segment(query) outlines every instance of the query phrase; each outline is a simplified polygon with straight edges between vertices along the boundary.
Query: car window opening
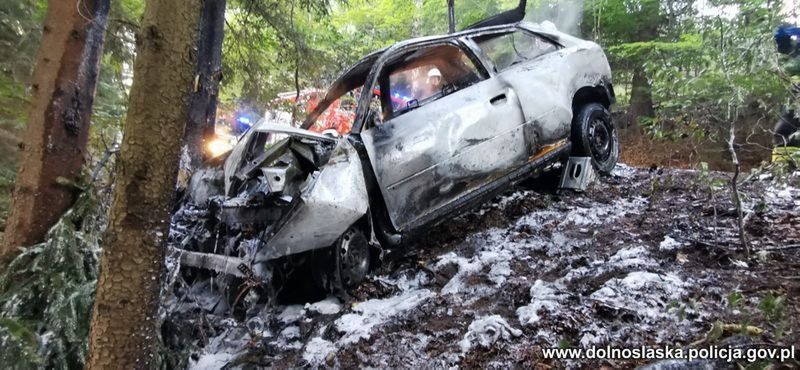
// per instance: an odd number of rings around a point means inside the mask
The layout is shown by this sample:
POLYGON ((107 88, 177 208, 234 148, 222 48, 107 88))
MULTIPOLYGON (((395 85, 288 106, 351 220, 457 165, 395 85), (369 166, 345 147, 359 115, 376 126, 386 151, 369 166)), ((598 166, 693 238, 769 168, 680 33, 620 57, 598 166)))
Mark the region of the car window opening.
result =
POLYGON ((403 55, 388 66, 383 78, 388 75, 388 98, 383 99, 383 113, 384 119, 392 118, 425 105, 431 102, 465 88, 482 80, 481 74, 473 62, 460 47, 450 44, 445 44, 414 50, 403 55))
POLYGON ((558 47, 550 41, 535 35, 522 31, 514 31, 512 32, 486 35, 473 38, 473 39, 484 53, 494 64, 496 73, 502 71, 522 62, 534 59, 542 55, 549 53, 558 49, 558 47))

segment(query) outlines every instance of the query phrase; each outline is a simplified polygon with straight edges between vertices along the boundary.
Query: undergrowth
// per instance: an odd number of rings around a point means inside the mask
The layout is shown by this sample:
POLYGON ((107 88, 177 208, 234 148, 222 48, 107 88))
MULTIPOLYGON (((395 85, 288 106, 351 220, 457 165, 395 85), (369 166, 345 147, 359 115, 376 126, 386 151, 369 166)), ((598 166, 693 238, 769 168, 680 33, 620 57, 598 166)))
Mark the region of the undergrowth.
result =
POLYGON ((58 369, 82 368, 86 357, 90 318, 98 272, 101 235, 105 224, 105 209, 91 192, 84 192, 72 207, 48 233, 47 241, 24 249, 0 276, 0 362, 4 368, 21 369, 37 368, 58 369))

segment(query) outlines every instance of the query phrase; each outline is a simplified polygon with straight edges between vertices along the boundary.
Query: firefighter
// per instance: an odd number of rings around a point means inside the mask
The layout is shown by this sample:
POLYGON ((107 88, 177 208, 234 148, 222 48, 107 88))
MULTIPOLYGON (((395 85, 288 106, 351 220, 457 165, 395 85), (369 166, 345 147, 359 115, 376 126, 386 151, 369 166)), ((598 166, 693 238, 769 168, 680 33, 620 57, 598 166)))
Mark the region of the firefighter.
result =
POLYGON ((792 86, 789 95, 789 100, 786 106, 786 110, 782 115, 774 130, 774 137, 773 161, 785 161, 797 164, 800 159, 800 44, 800 27, 784 25, 777 29, 774 36, 778 52, 783 55, 781 57, 785 72, 790 76, 792 86))

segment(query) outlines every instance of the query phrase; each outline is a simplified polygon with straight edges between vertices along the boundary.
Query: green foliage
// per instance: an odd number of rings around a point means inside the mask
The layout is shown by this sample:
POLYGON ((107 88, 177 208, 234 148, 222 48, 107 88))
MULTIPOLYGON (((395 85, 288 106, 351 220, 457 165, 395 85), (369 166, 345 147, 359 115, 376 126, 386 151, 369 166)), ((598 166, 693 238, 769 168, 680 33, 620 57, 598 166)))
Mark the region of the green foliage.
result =
POLYGON ((46 0, 0 0, 0 135, 0 185, 0 231, 4 229, 12 189, 16 171, 16 162, 17 142, 11 138, 20 136, 18 131, 24 127, 29 99, 26 87, 35 59, 41 33, 40 28, 45 12, 46 0))
POLYGON ((27 97, 25 86, 34 64, 39 39, 42 35, 40 30, 46 5, 45 0, 0 0, 0 129, 15 128, 21 127, 24 120, 27 97))
POLYGON ((253 108, 262 108, 280 92, 295 90, 295 75, 300 88, 318 86, 321 79, 334 74, 330 71, 336 68, 342 60, 335 52, 339 37, 327 17, 328 3, 302 0, 268 3, 250 0, 228 1, 227 25, 223 48, 223 73, 221 99, 224 103, 239 102, 253 108))
POLYGON ((23 108, 27 103, 28 99, 24 84, 16 81, 12 78, 10 74, 0 74, 0 103, 0 127, 18 127, 24 121, 26 112, 23 108))
MULTIPOLYGON (((409 38, 446 33, 448 29, 446 0, 356 0, 329 2, 310 2, 299 0, 266 4, 250 0, 238 0, 228 2, 226 37, 224 43, 224 79, 222 85, 222 99, 224 103, 236 103, 259 110, 267 106, 277 93, 307 88, 325 88, 343 71, 363 57, 372 52, 409 38)), ((517 5, 518 0, 471 0, 455 2, 457 23, 460 28, 517 5)), ((548 1, 531 1, 532 6, 540 6, 548 1)))
POLYGON ((673 42, 657 41, 653 40, 632 42, 609 46, 606 50, 618 58, 629 59, 627 58, 646 59, 649 57, 655 59, 654 56, 660 54, 669 54, 671 58, 670 62, 676 62, 675 58, 681 59, 691 57, 701 51, 703 47, 700 34, 683 34, 678 41, 673 42))
POLYGON ((4 194, 4 196, 0 196, 0 225, 4 225, 7 218, 7 212, 11 199, 9 195, 13 188, 16 175, 15 168, 9 165, 4 166, 0 166, 0 194, 4 194))
POLYGON ((735 308, 740 306, 743 302, 744 301, 744 297, 742 293, 734 291, 730 293, 727 297, 728 306, 731 308, 735 308))
POLYGON ((791 328, 791 319, 787 314, 787 300, 786 296, 769 292, 756 302, 744 296, 741 292, 733 291, 726 298, 728 308, 735 317, 735 322, 727 324, 719 320, 715 321, 706 338, 712 342, 720 338, 725 334, 739 334, 758 337, 767 334, 780 341, 784 337, 786 330, 791 328))
POLYGON ((716 341, 723 335, 724 331, 724 323, 718 320, 712 324, 712 327, 707 334, 707 338, 709 342, 713 342, 712 343, 716 341))
POLYGON ((777 339, 781 339, 784 335, 786 330, 790 327, 790 322, 786 314, 786 297, 781 295, 776 295, 770 292, 765 295, 759 302, 758 307, 764 317, 774 328, 774 335, 777 339))
POLYGON ((0 353, 15 357, 0 358, 3 363, 12 367, 29 368, 34 365, 46 368, 82 368, 86 355, 90 316, 98 272, 99 243, 104 223, 105 209, 90 192, 84 192, 75 204, 49 232, 46 242, 25 249, 20 256, 14 259, 0 277, 0 353))
POLYGON ((768 292, 761 300, 758 305, 759 309, 767 319, 773 321, 777 321, 782 320, 784 315, 785 309, 785 302, 786 300, 784 296, 776 295, 768 292))
POLYGON ((111 2, 104 47, 93 106, 89 149, 90 157, 88 161, 90 166, 94 165, 93 161, 112 145, 122 128, 127 112, 128 91, 132 80, 132 68, 135 50, 135 35, 139 30, 139 23, 144 10, 144 0, 121 0, 111 2))
POLYGON ((0 0, 0 71, 4 74, 13 78, 18 81, 23 81, 28 77, 38 48, 38 43, 41 33, 40 29, 46 8, 46 0, 0 0))
POLYGON ((37 353, 38 345, 37 335, 32 331, 30 324, 8 318, 0 318, 0 350, 0 362, 13 369, 28 369, 37 367, 41 365, 41 360, 37 353))
MULTIPOLYGON (((583 30, 605 47, 615 74, 616 84, 626 98, 633 98, 627 93, 634 71, 643 71, 650 85, 642 88, 653 96, 655 117, 640 117, 639 122, 653 138, 670 140, 689 137, 695 141, 708 139, 720 143, 727 139, 729 126, 733 124, 748 133, 769 131, 787 96, 787 82, 783 77, 774 43, 771 38, 773 30, 781 21, 780 2, 761 0, 736 0, 710 3, 691 0, 677 2, 617 0, 590 0, 585 6, 583 30)), ((769 140, 768 135, 761 134, 762 140, 769 140)))
POLYGON ((710 189, 713 193, 715 190, 720 189, 725 186, 725 180, 717 176, 711 176, 710 168, 707 162, 701 162, 697 167, 698 172, 697 177, 694 181, 694 186, 698 186, 710 189))
POLYGON ((660 26, 665 16, 660 0, 591 0, 586 2, 584 12, 584 21, 586 33, 606 45, 614 45, 629 42, 652 40, 655 35, 648 31, 645 35, 645 30, 654 30, 660 26))

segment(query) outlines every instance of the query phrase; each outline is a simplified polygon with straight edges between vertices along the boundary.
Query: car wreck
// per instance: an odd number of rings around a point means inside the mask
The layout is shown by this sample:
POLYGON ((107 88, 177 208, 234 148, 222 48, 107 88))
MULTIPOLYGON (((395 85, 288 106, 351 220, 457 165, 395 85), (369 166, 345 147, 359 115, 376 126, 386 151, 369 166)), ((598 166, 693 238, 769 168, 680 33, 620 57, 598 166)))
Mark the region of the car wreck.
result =
POLYGON ((596 172, 609 173, 616 164, 619 146, 609 107, 615 100, 609 65, 602 49, 596 44, 560 32, 549 26, 498 18, 453 34, 407 40, 370 54, 343 73, 331 86, 322 100, 298 128, 262 120, 246 133, 229 153, 214 160, 192 177, 182 209, 175 217, 191 220, 206 232, 179 241, 181 265, 252 281, 253 286, 267 284, 276 277, 276 267, 290 258, 295 263, 311 263, 319 285, 333 292, 345 292, 359 284, 385 252, 400 248, 407 239, 490 198, 511 185, 560 164, 570 156, 589 157, 596 172), (357 98, 353 123, 345 130, 321 127, 317 121, 333 103, 347 95, 357 98))

